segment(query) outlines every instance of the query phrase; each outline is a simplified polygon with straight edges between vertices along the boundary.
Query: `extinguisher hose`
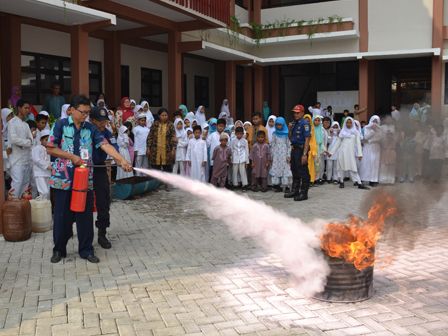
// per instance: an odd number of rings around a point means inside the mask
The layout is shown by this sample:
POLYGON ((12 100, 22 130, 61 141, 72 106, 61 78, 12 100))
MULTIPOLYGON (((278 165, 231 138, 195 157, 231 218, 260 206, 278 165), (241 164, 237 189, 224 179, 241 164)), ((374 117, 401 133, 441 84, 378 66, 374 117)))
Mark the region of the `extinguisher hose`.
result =
POLYGON ((96 168, 105 167, 121 167, 122 165, 113 164, 109 165, 99 165, 87 164, 88 167, 95 167, 93 168, 98 167, 96 168))

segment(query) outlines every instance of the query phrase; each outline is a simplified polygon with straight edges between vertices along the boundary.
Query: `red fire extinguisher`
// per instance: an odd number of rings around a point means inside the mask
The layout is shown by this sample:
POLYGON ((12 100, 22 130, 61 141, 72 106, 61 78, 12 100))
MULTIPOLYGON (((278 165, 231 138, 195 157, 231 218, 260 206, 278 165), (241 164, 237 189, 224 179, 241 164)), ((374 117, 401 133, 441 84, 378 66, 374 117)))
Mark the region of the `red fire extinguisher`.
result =
POLYGON ((84 212, 85 210, 86 200, 87 196, 88 186, 90 171, 86 166, 84 160, 81 166, 75 169, 74 178, 72 188, 72 193, 71 204, 70 209, 75 212, 84 212))
POLYGON ((31 200, 32 198, 31 192, 30 191, 32 187, 28 187, 30 188, 26 189, 22 197, 22 199, 31 200))

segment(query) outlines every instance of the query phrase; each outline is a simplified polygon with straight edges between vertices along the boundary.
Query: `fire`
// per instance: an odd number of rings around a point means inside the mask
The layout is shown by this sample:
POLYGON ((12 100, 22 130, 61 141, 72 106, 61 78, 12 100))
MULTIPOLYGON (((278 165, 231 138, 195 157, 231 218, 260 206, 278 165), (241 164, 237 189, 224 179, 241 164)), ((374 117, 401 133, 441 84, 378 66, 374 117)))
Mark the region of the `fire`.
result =
POLYGON ((351 263, 359 270, 375 265, 375 253, 374 249, 378 240, 381 238, 381 234, 385 227, 386 219, 398 210, 396 203, 395 198, 385 192, 379 192, 374 199, 374 204, 368 214, 368 220, 364 221, 359 217, 351 216, 347 222, 337 223, 330 223, 324 227, 322 236, 319 237, 321 241, 321 247, 325 253, 332 257, 338 258, 342 258, 351 263))

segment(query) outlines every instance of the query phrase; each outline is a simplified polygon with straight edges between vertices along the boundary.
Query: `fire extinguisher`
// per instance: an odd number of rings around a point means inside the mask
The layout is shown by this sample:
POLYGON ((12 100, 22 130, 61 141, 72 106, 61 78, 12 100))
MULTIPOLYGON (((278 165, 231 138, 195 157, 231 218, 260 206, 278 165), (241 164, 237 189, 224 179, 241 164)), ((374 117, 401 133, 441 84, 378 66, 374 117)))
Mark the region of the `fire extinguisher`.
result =
POLYGON ((70 209, 75 212, 84 212, 85 210, 86 200, 87 196, 88 186, 90 171, 86 166, 84 160, 81 166, 75 169, 74 178, 72 188, 72 193, 71 204, 70 209))
POLYGON ((31 192, 30 191, 32 187, 28 187, 30 188, 26 189, 22 197, 22 199, 31 200, 32 198, 31 192))

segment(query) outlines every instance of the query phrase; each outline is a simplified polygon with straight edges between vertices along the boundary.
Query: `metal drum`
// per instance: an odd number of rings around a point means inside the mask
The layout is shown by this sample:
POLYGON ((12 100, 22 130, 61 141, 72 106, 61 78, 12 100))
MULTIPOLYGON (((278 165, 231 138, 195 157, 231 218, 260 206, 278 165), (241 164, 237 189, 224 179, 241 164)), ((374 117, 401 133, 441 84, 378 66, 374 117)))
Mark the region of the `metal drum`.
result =
POLYGON ((129 178, 116 181, 114 197, 122 200, 130 198, 134 196, 139 196, 147 193, 153 191, 158 188, 160 184, 159 180, 148 177, 133 177, 129 178))
POLYGON ((353 264, 349 263, 342 259, 330 257, 325 255, 325 259, 329 264, 331 271, 330 275, 327 278, 327 283, 323 292, 315 295, 314 298, 320 300, 330 302, 357 302, 369 299, 373 293, 373 266, 358 270, 353 264))

